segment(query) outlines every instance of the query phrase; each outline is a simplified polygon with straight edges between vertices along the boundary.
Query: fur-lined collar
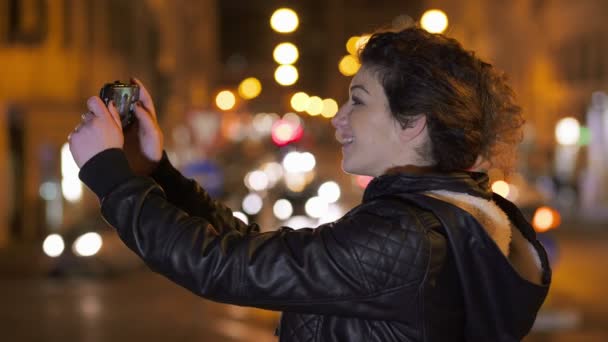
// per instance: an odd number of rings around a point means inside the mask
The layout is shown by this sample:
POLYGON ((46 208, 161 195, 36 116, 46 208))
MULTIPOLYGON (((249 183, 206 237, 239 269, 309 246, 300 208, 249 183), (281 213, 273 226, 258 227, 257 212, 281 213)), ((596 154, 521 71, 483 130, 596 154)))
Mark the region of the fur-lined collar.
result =
POLYGON ((464 193, 460 193, 443 190, 429 191, 425 194, 452 204, 464 210, 473 216, 481 225, 496 244, 501 251, 505 256, 509 256, 509 248, 511 240, 512 226, 506 214, 493 202, 482 198, 469 195, 464 193))
POLYGON ((450 203, 458 207, 472 215, 480 224, 495 243, 504 256, 506 257, 517 272, 524 278, 537 284, 542 284, 542 264, 538 252, 534 247, 513 225, 503 210, 491 200, 469 195, 465 193, 461 193, 443 190, 427 191, 425 195, 450 203))

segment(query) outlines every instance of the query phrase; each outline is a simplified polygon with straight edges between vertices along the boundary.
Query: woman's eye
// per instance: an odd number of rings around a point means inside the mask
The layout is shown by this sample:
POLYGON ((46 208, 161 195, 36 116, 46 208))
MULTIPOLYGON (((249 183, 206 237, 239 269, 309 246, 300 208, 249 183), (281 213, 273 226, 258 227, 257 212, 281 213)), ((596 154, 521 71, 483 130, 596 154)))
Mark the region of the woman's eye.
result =
POLYGON ((358 105, 362 104, 362 101, 356 97, 352 97, 352 104, 354 105, 358 105))

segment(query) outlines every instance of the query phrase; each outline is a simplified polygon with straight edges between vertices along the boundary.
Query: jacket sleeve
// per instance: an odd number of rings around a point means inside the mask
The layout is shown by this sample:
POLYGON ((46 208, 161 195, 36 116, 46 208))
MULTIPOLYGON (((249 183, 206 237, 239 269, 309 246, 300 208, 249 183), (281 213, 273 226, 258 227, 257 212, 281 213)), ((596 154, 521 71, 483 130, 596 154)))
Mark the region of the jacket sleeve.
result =
POLYGON ((168 201, 183 211, 190 216, 198 216, 204 218, 214 226, 230 225, 241 231, 246 231, 251 228, 258 229, 254 224, 249 228, 233 216, 232 210, 210 196, 196 181, 184 177, 170 162, 165 152, 157 167, 150 176, 162 187, 168 201))
POLYGON ((122 240, 153 269, 196 294, 215 301, 284 311, 365 317, 372 319, 386 319, 395 316, 403 305, 415 305, 414 299, 425 272, 424 267, 415 267, 416 263, 426 264, 424 237, 415 229, 408 243, 418 246, 411 254, 399 252, 400 257, 410 259, 406 266, 409 271, 398 277, 386 275, 401 267, 398 261, 381 257, 397 247, 388 245, 387 240, 375 240, 362 228, 382 224, 371 212, 350 215, 336 222, 313 229, 292 230, 286 227, 274 232, 260 233, 252 229, 241 229, 232 221, 220 221, 216 226, 202 216, 192 216, 169 202, 160 187, 149 178, 134 177, 112 190, 102 201, 102 215, 116 229, 122 240), (390 262, 392 268, 387 271, 382 262, 390 262), (376 254, 365 252, 370 249, 376 250, 376 254))

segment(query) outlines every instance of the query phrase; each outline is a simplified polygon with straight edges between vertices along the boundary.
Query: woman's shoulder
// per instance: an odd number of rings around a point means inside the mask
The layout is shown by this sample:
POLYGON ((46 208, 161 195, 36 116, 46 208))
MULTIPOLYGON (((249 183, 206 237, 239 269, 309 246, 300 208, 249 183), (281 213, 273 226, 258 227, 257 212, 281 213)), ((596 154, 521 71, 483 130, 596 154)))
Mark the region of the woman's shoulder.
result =
POLYGON ((423 220, 419 223, 424 226, 428 216, 432 216, 431 211, 424 209, 420 206, 416 205, 414 201, 409 200, 396 196, 384 196, 362 203, 354 208, 344 216, 350 216, 357 217, 368 216, 373 217, 380 221, 393 221, 406 222, 423 220))
POLYGON ((415 206, 410 204, 402 204, 398 201, 386 199, 379 199, 362 204, 355 208, 347 215, 333 224, 333 236, 349 247, 363 269, 363 273, 372 275, 370 283, 391 287, 406 284, 419 283, 424 277, 431 249, 437 245, 433 234, 429 234, 430 227, 424 219, 425 213, 415 206))
POLYGON ((365 241, 370 241, 370 236, 386 238, 397 243, 408 241, 426 239, 428 231, 441 226, 439 222, 430 211, 425 210, 412 203, 395 198, 379 198, 361 204, 354 208, 342 218, 335 222, 334 228, 339 229, 345 229, 350 238, 365 241))

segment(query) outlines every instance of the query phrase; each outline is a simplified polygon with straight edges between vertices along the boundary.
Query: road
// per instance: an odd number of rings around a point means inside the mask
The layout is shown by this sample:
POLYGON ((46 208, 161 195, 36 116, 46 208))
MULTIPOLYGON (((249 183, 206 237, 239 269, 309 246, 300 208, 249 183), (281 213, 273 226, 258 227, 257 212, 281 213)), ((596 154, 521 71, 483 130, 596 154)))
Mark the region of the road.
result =
MULTIPOLYGON (((278 319, 278 313, 214 303, 199 298, 145 269, 108 277, 86 277, 74 278, 23 276, 0 277, 0 332, 2 341, 79 341, 86 342, 109 341, 254 341, 258 342, 277 341, 273 335, 278 319)), ((596 233, 567 233, 556 234, 557 257, 554 267, 554 284, 534 330, 524 342, 565 341, 608 341, 608 298, 604 290, 608 277, 608 269, 604 265, 608 255, 608 232, 596 233)))
POLYGON ((557 256, 553 262, 553 282, 548 298, 538 319, 535 332, 527 341, 576 341, 603 342, 608 341, 608 297, 605 290, 608 279, 608 269, 605 264, 608 259, 608 226, 591 231, 581 232, 573 227, 555 236, 557 256))

